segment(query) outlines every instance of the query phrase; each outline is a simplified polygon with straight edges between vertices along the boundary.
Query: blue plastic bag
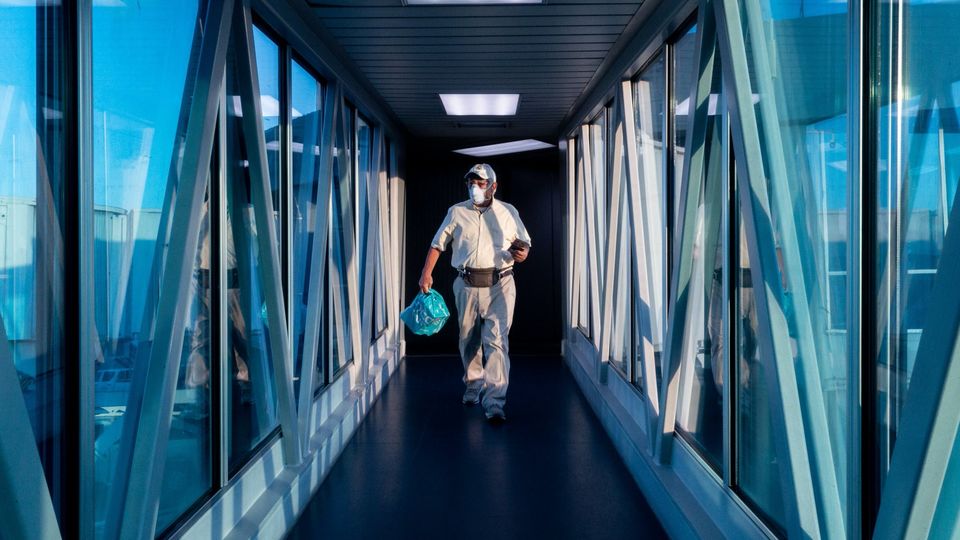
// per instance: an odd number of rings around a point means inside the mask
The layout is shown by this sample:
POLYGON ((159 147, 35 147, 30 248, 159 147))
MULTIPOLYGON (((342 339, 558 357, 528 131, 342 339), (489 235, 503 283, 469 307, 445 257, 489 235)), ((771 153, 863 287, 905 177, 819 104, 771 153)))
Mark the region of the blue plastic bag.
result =
POLYGON ((437 333, 443 326, 449 317, 450 313, 441 294, 431 288, 428 293, 419 293, 410 305, 400 315, 402 320, 416 335, 432 335, 437 333))

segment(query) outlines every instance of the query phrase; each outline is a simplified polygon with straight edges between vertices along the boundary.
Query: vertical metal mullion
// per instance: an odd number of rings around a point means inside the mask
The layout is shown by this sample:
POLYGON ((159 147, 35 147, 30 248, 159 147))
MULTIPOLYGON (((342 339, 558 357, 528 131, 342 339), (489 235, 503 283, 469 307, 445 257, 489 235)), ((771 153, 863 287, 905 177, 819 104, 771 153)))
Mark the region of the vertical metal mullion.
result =
POLYGON ((71 130, 76 140, 68 146, 75 163, 77 179, 70 188, 73 200, 69 200, 66 206, 70 217, 68 229, 76 233, 65 242, 65 264, 70 265, 76 262, 78 266, 68 281, 65 303, 73 316, 67 318, 66 330, 77 334, 68 336, 68 342, 75 344, 80 352, 79 362, 65 362, 67 404, 75 403, 76 433, 71 432, 70 422, 65 422, 66 428, 76 446, 71 476, 75 479, 76 514, 70 521, 77 524, 77 536, 82 539, 95 538, 94 457, 95 430, 94 419, 95 397, 95 360, 92 340, 94 328, 93 303, 95 299, 92 283, 94 272, 93 249, 93 139, 92 48, 92 0, 79 0, 64 6, 73 6, 70 23, 76 54, 76 64, 72 75, 75 94, 72 101, 75 107, 74 114, 64 114, 65 118, 76 121, 71 130), (77 327, 69 323, 77 320, 77 327))
POLYGON ((736 438, 734 432, 736 428, 736 392, 732 385, 740 379, 734 372, 738 365, 739 348, 736 338, 734 321, 739 320, 736 300, 737 296, 733 288, 737 282, 733 276, 739 274, 739 254, 736 246, 739 240, 736 206, 735 178, 730 130, 730 119, 722 100, 718 100, 718 114, 723 110, 721 130, 724 150, 722 179, 723 183, 723 215, 721 219, 722 241, 723 270, 722 275, 722 306, 726 316, 723 321, 721 330, 725 344, 723 402, 723 440, 724 458, 723 477, 724 485, 730 487, 734 486, 736 477, 736 438))
MULTIPOLYGON (((674 225, 675 218, 674 203, 677 186, 674 185, 674 156, 675 150, 673 117, 675 113, 675 107, 674 83, 675 77, 674 54, 675 43, 667 43, 663 48, 664 64, 664 84, 665 108, 662 127, 664 136, 663 148, 664 156, 661 165, 661 171, 664 187, 662 192, 664 197, 661 230, 664 238, 663 247, 664 266, 662 292, 665 320, 670 321, 671 303, 669 299, 672 293, 671 288, 674 267, 675 235, 676 231, 674 225)), ((690 109, 694 106, 691 102, 690 109)), ((687 113, 692 119, 692 114, 687 113)))
POLYGON ((849 333, 853 324, 857 329, 857 335, 848 341, 850 349, 850 376, 860 378, 856 385, 851 380, 848 407, 852 414, 859 412, 859 417, 851 418, 849 463, 859 462, 859 470, 854 471, 857 481, 848 486, 848 537, 872 537, 879 500, 877 429, 877 405, 878 383, 875 365, 879 351, 876 332, 878 328, 878 311, 876 302, 864 302, 863 298, 873 298, 877 290, 877 208, 878 177, 875 166, 878 148, 873 136, 877 132, 876 101, 879 95, 872 92, 874 72, 873 48, 878 46, 872 2, 853 0, 851 25, 857 35, 851 36, 851 63, 856 65, 852 72, 850 111, 859 115, 851 119, 850 133, 858 134, 856 152, 850 153, 858 162, 851 168, 850 183, 859 178, 859 193, 847 198, 852 205, 848 227, 848 291, 859 296, 848 305, 847 324, 849 333))
POLYGON ((211 179, 209 202, 211 225, 211 270, 212 282, 216 286, 210 291, 211 326, 214 331, 212 362, 214 377, 213 394, 210 401, 215 405, 213 433, 216 441, 211 446, 214 457, 212 470, 215 478, 214 486, 218 488, 226 485, 229 478, 229 460, 231 425, 229 418, 230 409, 226 390, 230 384, 230 369, 233 358, 231 347, 228 340, 228 296, 230 292, 227 263, 227 254, 230 247, 227 242, 227 180, 229 167, 226 150, 227 140, 226 73, 223 73, 214 154, 217 163, 216 174, 211 179))
POLYGON ((564 248, 565 267, 566 271, 563 283, 566 283, 564 302, 566 314, 564 329, 562 336, 565 340, 568 336, 568 330, 573 327, 574 316, 573 311, 573 278, 575 271, 573 262, 574 244, 575 216, 573 209, 575 205, 575 172, 576 168, 575 159, 575 139, 568 136, 565 151, 566 176, 565 177, 566 193, 564 209, 564 229, 565 237, 564 248))
MULTIPOLYGON (((697 75, 691 84, 688 111, 690 125, 686 134, 684 164, 680 182, 677 236, 678 244, 673 251, 676 256, 669 257, 675 267, 669 274, 670 294, 665 347, 663 352, 660 413, 657 432, 657 458, 662 463, 670 463, 680 390, 680 380, 688 367, 681 358, 691 276, 696 230, 696 210, 705 180, 709 102, 714 77, 716 56, 716 23, 711 14, 712 1, 705 0, 698 16, 698 31, 694 56, 697 68, 697 75)), ((672 149, 668 155, 668 160, 673 161, 672 149)))
POLYGON ((291 68, 290 70, 291 52, 290 47, 281 41, 279 48, 279 89, 280 109, 279 113, 280 163, 280 176, 278 180, 280 192, 280 250, 283 298, 284 302, 283 306, 286 314, 290 369, 292 374, 294 365, 293 346, 294 341, 293 298, 295 285, 293 275, 292 252, 292 210, 293 206, 292 195, 292 121, 290 108, 291 68))

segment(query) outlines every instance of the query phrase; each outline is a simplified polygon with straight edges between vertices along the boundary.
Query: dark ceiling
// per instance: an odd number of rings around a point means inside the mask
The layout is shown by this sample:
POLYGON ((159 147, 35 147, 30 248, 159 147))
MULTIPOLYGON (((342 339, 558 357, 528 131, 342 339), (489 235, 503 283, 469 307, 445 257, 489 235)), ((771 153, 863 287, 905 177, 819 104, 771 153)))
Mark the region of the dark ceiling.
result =
POLYGON ((543 5, 406 6, 399 0, 363 0, 324 2, 306 0, 327 34, 335 40, 358 70, 368 79, 413 137, 426 139, 491 140, 533 137, 555 142, 562 123, 612 50, 614 55, 622 35, 642 2, 625 0, 597 2, 578 0, 549 0, 543 5), (517 116, 510 117, 450 117, 445 114, 438 93, 520 93, 517 116))

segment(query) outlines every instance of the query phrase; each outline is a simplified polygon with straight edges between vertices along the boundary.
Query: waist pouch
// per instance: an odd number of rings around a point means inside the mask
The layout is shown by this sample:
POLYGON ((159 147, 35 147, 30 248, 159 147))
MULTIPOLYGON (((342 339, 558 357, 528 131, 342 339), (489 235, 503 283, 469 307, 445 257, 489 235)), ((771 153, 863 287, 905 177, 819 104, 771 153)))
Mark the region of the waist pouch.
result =
POLYGON ((479 269, 466 267, 458 271, 461 277, 466 285, 471 287, 488 288, 498 283, 502 278, 513 274, 512 268, 504 270, 499 270, 495 268, 485 268, 479 269))

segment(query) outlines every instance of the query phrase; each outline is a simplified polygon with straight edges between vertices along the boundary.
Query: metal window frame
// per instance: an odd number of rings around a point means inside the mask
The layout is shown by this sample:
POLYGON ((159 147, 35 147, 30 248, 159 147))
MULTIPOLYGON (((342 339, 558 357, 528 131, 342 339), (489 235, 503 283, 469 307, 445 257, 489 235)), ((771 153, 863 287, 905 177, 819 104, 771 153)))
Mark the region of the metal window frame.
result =
MULTIPOLYGON (((363 357, 362 364, 365 378, 370 365, 370 352, 374 329, 371 323, 375 303, 374 294, 376 266, 376 244, 378 236, 379 218, 378 208, 380 191, 375 188, 380 173, 374 174, 372 164, 377 163, 381 157, 382 145, 382 130, 361 118, 358 113, 358 119, 362 119, 370 132, 368 143, 370 145, 365 178, 357 178, 358 192, 358 209, 363 208, 363 216, 358 216, 361 229, 358 239, 357 252, 363 251, 364 257, 358 264, 358 273, 363 285, 360 291, 359 303, 361 310, 361 334, 360 343, 363 357)), ((359 143, 355 153, 355 163, 359 164, 359 143)), ((359 140, 359 121, 354 135, 359 140)))
POLYGON ((582 264, 584 264, 586 235, 585 226, 585 178, 583 133, 574 138, 575 163, 574 180, 573 223, 573 266, 571 274, 572 287, 571 298, 571 326, 589 337, 589 327, 580 319, 584 290, 584 277, 581 271, 582 264))
POLYGON ((391 201, 389 196, 388 171, 390 152, 390 143, 382 127, 377 123, 374 134, 374 138, 380 148, 380 154, 377 158, 372 181, 376 188, 378 224, 376 228, 376 242, 375 246, 376 256, 374 260, 375 278, 377 284, 374 305, 372 342, 377 342, 389 331, 391 323, 389 315, 382 316, 392 304, 393 290, 393 267, 387 262, 393 260, 394 249, 392 245, 393 225, 389 218, 391 201))
MULTIPOLYGON (((776 253, 772 214, 790 216, 788 194, 777 185, 767 194, 759 124, 764 122, 763 138, 771 144, 782 141, 774 103, 775 97, 767 69, 767 52, 761 46, 753 49, 759 57, 755 65, 755 79, 749 76, 745 31, 738 4, 730 0, 715 0, 715 9, 727 100, 734 128, 734 144, 739 176, 748 183, 740 192, 751 267, 764 279, 766 287, 756 294, 759 328, 759 345, 763 357, 771 360, 774 368, 767 371, 777 453, 781 458, 782 485, 787 516, 787 528, 791 534, 836 537, 842 536, 845 530, 828 434, 826 415, 817 373, 817 358, 803 277, 800 273, 800 239, 789 218, 779 221, 785 241, 782 252, 790 271, 787 275, 790 290, 794 291, 794 308, 798 314, 800 371, 795 371, 786 316, 778 300, 783 293, 776 253), (759 119, 752 103, 753 80, 760 86, 759 119)), ((762 39, 765 29, 755 6, 744 6, 752 40, 762 39)), ((771 182, 787 178, 786 155, 775 151, 769 160, 771 182)))
POLYGON ((128 411, 131 416, 125 419, 124 436, 132 436, 130 454, 117 462, 117 476, 113 484, 127 488, 112 500, 108 511, 107 529, 122 537, 153 537, 155 533, 162 477, 171 420, 187 312, 190 280, 199 239, 200 210, 206 189, 210 160, 214 146, 214 129, 223 77, 219 76, 225 69, 229 33, 235 8, 232 0, 220 3, 212 3, 208 9, 208 31, 201 40, 199 61, 187 125, 182 170, 171 218, 170 245, 181 249, 170 249, 163 263, 162 281, 157 307, 156 327, 143 387, 143 396, 150 395, 158 399, 144 399, 138 414, 128 411))
POLYGON ((564 243, 565 273, 563 281, 566 285, 564 292, 565 319, 563 337, 568 340, 568 330, 575 327, 576 316, 574 310, 574 283, 576 274, 574 249, 575 245, 576 217, 575 213, 576 149, 575 137, 568 137, 564 148, 565 178, 565 188, 566 196, 564 200, 564 243))
MULTIPOLYGON (((74 127, 77 178, 72 223, 77 234, 67 244, 67 248, 75 252, 77 261, 76 276, 73 282, 77 289, 74 295, 77 305, 74 312, 77 316, 77 335, 71 340, 78 345, 79 361, 75 362, 77 379, 75 384, 76 414, 72 416, 76 423, 75 438, 67 444, 76 443, 76 456, 73 463, 76 468, 76 511, 77 535, 81 538, 93 538, 95 531, 95 479, 93 470, 95 435, 94 405, 95 372, 94 349, 95 338, 94 289, 93 285, 94 263, 93 189, 94 179, 92 57, 92 0, 77 0, 73 5, 72 24, 76 49, 74 57, 77 63, 73 79, 76 91, 73 102, 75 110, 75 123, 74 127)), ((64 397, 72 397, 68 391, 64 397)))
MULTIPOLYGON (((321 348, 321 324, 327 324, 322 312, 327 301, 324 283, 325 273, 322 269, 327 263, 327 257, 332 189, 332 178, 337 122, 342 97, 340 84, 335 82, 324 85, 317 81, 322 93, 323 106, 321 133, 317 135, 320 148, 318 180, 319 184, 316 207, 315 228, 312 241, 310 269, 314 269, 308 278, 307 293, 307 310, 300 376, 300 394, 298 400, 298 424, 303 455, 308 455, 310 451, 309 442, 313 425, 311 414, 313 410, 316 367, 319 361, 326 374, 329 366, 317 355, 321 348)), ((313 167, 301 166, 301 174, 312 174, 313 167)))
MULTIPOLYGON (((211 445, 211 450, 214 454, 216 482, 214 487, 224 487, 230 479, 229 461, 229 442, 231 438, 232 423, 228 421, 230 408, 226 391, 231 382, 229 373, 222 359, 222 354, 228 350, 229 345, 227 337, 229 332, 228 299, 226 294, 218 294, 215 303, 211 302, 212 327, 217 329, 214 340, 214 359, 211 363, 215 370, 216 381, 213 388, 212 402, 216 408, 210 412, 216 415, 213 433, 217 443, 211 445)), ((217 146, 216 150, 218 166, 216 184, 211 190, 210 199, 215 202, 215 210, 210 219, 216 218, 216 222, 211 224, 212 238, 211 248, 217 256, 211 257, 211 274, 215 269, 216 276, 211 293, 212 301, 214 292, 222 292, 224 284, 228 284, 228 269, 222 256, 228 244, 226 221, 228 215, 227 194, 228 169, 227 164, 227 118, 226 71, 223 72, 219 100, 219 113, 217 119, 217 146)))
MULTIPOLYGON (((340 365, 340 373, 352 363, 359 371, 359 385, 366 385, 367 377, 366 361, 368 356, 361 346, 360 298, 358 288, 359 272, 357 256, 357 236, 354 230, 355 211, 356 201, 349 201, 355 180, 354 174, 353 157, 349 155, 349 159, 338 159, 340 180, 348 189, 341 189, 341 214, 337 216, 341 220, 343 235, 341 240, 343 249, 347 294, 347 306, 336 307, 341 299, 341 295, 335 295, 335 307, 342 321, 349 321, 349 336, 343 336, 345 340, 349 338, 352 346, 352 357, 340 365), (348 216, 353 219, 343 219, 348 216)), ((347 143, 347 138, 354 139, 357 123, 353 120, 357 110, 344 99, 340 111, 342 142, 347 143)), ((350 148, 349 152, 356 152, 357 148, 350 148)), ((346 143, 340 150, 345 151, 346 143)))
POLYGON ((586 239, 592 239, 594 242, 585 242, 590 287, 589 288, 588 308, 591 316, 590 328, 590 340, 596 352, 599 353, 600 323, 600 298, 599 261, 600 257, 596 252, 600 244, 598 235, 597 198, 596 179, 592 161, 594 152, 592 131, 601 129, 594 123, 583 124, 581 138, 583 151, 584 189, 583 188, 586 210, 583 225, 586 239), (596 242, 596 247, 590 248, 596 242))
POLYGON ((399 314, 402 307, 403 260, 401 206, 401 183, 398 171, 398 149, 395 142, 387 138, 389 148, 386 165, 386 181, 389 185, 390 222, 390 234, 391 256, 388 260, 392 263, 389 266, 391 278, 389 289, 387 315, 388 313, 388 332, 390 336, 390 346, 396 348, 399 356, 399 343, 401 339, 402 331, 400 324, 399 314))
POLYGON ((670 462, 673 440, 675 433, 679 394, 679 384, 685 364, 679 356, 683 349, 689 288, 693 267, 693 253, 696 231, 696 215, 689 209, 696 208, 706 173, 705 168, 706 140, 710 91, 713 84, 714 63, 718 53, 716 45, 716 26, 712 11, 712 0, 704 0, 698 13, 698 28, 694 56, 698 71, 689 94, 689 111, 693 111, 691 125, 687 132, 686 149, 679 193, 679 226, 677 232, 678 246, 673 253, 670 294, 669 322, 663 356, 663 373, 660 410, 656 434, 657 458, 663 465, 670 462))
MULTIPOLYGON (((601 285, 602 295, 600 308, 602 312, 602 320, 598 346, 600 354, 599 359, 601 366, 608 365, 610 361, 610 354, 613 325, 613 304, 615 297, 617 263, 621 257, 620 248, 621 215, 622 167, 623 131, 622 122, 616 122, 614 130, 612 171, 605 167, 606 171, 611 173, 610 193, 608 193, 609 209, 606 221, 606 251, 601 255, 605 258, 604 271, 604 279, 601 285)), ((606 128, 609 132, 610 120, 608 116, 606 128)))
MULTIPOLYGON (((142 326, 155 345, 137 362, 143 369, 124 422, 130 426, 123 436, 127 446, 117 464, 118 473, 109 500, 107 536, 154 536, 160 496, 160 489, 189 302, 189 285, 199 236, 199 205, 208 189, 215 204, 209 213, 212 228, 211 295, 217 295, 211 307, 211 368, 216 374, 211 386, 211 490, 227 486, 228 407, 222 390, 229 381, 221 361, 227 332, 226 303, 221 287, 226 283, 226 268, 220 263, 227 237, 219 222, 226 215, 225 120, 226 56, 232 41, 239 43, 242 103, 249 112, 259 107, 251 33, 253 20, 250 0, 201 2, 205 11, 203 37, 195 40, 193 55, 199 60, 190 71, 178 132, 186 135, 182 174, 174 157, 169 170, 176 180, 169 181, 154 280, 164 282, 147 293, 152 299, 142 326)), ((64 68, 67 169, 76 171, 78 180, 67 195, 70 238, 64 241, 76 278, 67 282, 64 293, 77 322, 65 328, 67 341, 76 344, 81 360, 67 369, 66 401, 77 406, 65 412, 64 446, 74 453, 67 458, 75 472, 65 471, 65 526, 82 538, 95 537, 93 453, 94 437, 95 359, 100 353, 93 309, 93 177, 92 0, 64 4, 64 41, 75 64, 64 68)), ((291 368, 290 233, 291 118, 287 109, 281 110, 281 225, 274 228, 261 115, 248 113, 243 125, 250 156, 256 218, 260 224, 259 249, 271 253, 260 269, 267 294, 268 319, 282 322, 285 329, 271 345, 286 464, 300 464, 301 443, 310 434, 293 404, 291 368), (276 238, 286 239, 279 249, 276 238)), ((56 538, 61 534, 23 400, 11 399, 0 410, 0 423, 6 424, 0 454, 16 456, 17 464, 0 470, 9 495, 25 484, 43 493, 8 504, 8 528, 14 536, 56 538), (15 519, 16 509, 29 507, 28 519, 15 519)), ((377 234, 385 301, 399 306, 398 294, 403 280, 395 265, 403 258, 403 184, 396 150, 374 170, 379 201, 391 181, 400 189, 389 189, 390 208, 378 203, 378 223, 390 211, 389 244, 377 234)), ((8 343, 0 320, 0 355, 9 359, 0 368, 0 383, 21 394, 8 343)), ((292 47, 280 40, 281 99, 289 102, 289 63, 293 55, 292 47)), ((330 171, 338 107, 330 106, 325 124, 331 132, 324 145, 330 171)), ((351 292, 351 314, 356 314, 356 268, 347 268, 345 280, 351 292)), ((335 91, 326 90, 325 103, 346 99, 340 84, 335 91)), ((397 343, 398 315, 390 308, 387 322, 397 343)), ((326 231, 328 206, 321 204, 319 226, 326 231)), ((358 351, 359 324, 353 320, 352 349, 358 351)), ((323 307, 323 299, 310 305, 317 318, 323 307)), ((378 150, 382 158, 386 143, 381 130, 378 150)), ((313 243, 325 245, 328 234, 320 234, 313 243)), ((348 253, 356 251, 355 242, 343 242, 348 253)), ((304 392, 304 402, 313 402, 313 392, 304 392)), ((313 62, 317 64, 317 51, 308 46, 313 62)))
MULTIPOLYGON (((668 239, 664 209, 667 179, 663 162, 668 158, 667 151, 668 141, 664 130, 661 150, 663 154, 659 166, 655 163, 657 159, 652 138, 639 148, 632 144, 628 151, 628 160, 633 151, 634 165, 628 166, 639 187, 637 195, 631 199, 637 209, 635 223, 640 224, 641 235, 635 235, 635 249, 641 250, 645 264, 640 264, 641 258, 637 257, 638 265, 637 270, 645 291, 643 298, 648 310, 641 313, 640 321, 645 324, 650 345, 644 349, 655 357, 657 345, 662 346, 666 337, 665 332, 666 320, 661 320, 661 315, 665 318, 668 312, 667 289, 666 279, 669 274, 668 239), (660 251, 657 262, 646 256, 656 243, 658 237, 660 251), (655 204, 649 204, 653 197, 655 204)), ((638 79, 660 59, 664 61, 664 79, 668 77, 666 69, 667 56, 663 47, 658 47, 648 61, 631 80, 630 92, 623 92, 629 99, 630 109, 628 128, 634 135, 627 139, 631 141, 641 140, 644 134, 641 126, 637 125, 636 113, 641 113, 645 125, 653 127, 653 109, 649 88, 643 88, 643 98, 635 99, 635 91, 641 93, 638 79)), ((656 361, 654 361, 651 381, 656 381, 656 361)), ((647 391, 648 396, 658 396, 662 393, 657 388, 652 395, 647 391)), ((659 411, 659 398, 654 403, 659 411)), ((664 117, 668 113, 664 104, 664 117)))
POLYGON ((291 369, 289 335, 283 291, 283 273, 280 258, 277 226, 274 217, 258 80, 253 38, 252 14, 249 5, 243 5, 237 13, 238 18, 233 29, 238 61, 239 92, 243 109, 254 113, 241 116, 251 181, 251 199, 258 231, 256 238, 258 251, 261 255, 258 267, 260 281, 266 293, 265 301, 268 321, 277 321, 282 332, 274 332, 270 339, 271 361, 278 406, 277 411, 281 428, 284 459, 287 464, 298 464, 301 460, 301 456, 291 369), (267 254, 268 260, 263 262, 263 254, 267 254))
MULTIPOLYGON (((644 264, 647 253, 647 228, 649 224, 644 218, 641 195, 645 181, 640 172, 639 152, 635 142, 637 138, 637 131, 633 95, 633 81, 623 80, 619 88, 624 127, 627 170, 627 211, 630 221, 630 232, 632 243, 633 270, 631 271, 634 287, 632 296, 636 298, 638 294, 645 302, 652 300, 650 284, 651 277, 644 264)), ((646 330, 641 359, 642 371, 640 381, 647 411, 647 433, 654 433, 654 421, 660 415, 659 392, 656 381, 656 359, 652 332, 657 331, 649 312, 657 310, 648 304, 646 313, 640 309, 640 302, 636 302, 634 308, 637 324, 644 325, 646 330)), ((630 362, 634 363, 634 346, 631 350, 630 362)), ((648 437, 653 448, 654 437, 648 437)))

